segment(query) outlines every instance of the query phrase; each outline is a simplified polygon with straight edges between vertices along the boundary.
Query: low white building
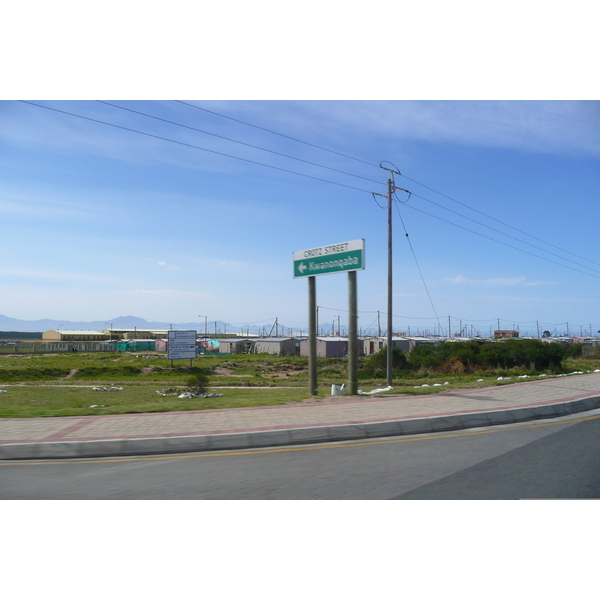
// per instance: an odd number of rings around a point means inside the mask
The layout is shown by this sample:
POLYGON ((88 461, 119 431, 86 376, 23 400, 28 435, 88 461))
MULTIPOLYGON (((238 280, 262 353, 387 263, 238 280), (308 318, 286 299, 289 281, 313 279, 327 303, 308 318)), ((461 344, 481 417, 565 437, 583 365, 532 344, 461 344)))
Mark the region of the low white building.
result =
POLYGON ((50 342, 87 342, 104 341, 110 339, 110 334, 101 331, 91 330, 84 331, 74 330, 49 330, 42 333, 42 340, 50 342))

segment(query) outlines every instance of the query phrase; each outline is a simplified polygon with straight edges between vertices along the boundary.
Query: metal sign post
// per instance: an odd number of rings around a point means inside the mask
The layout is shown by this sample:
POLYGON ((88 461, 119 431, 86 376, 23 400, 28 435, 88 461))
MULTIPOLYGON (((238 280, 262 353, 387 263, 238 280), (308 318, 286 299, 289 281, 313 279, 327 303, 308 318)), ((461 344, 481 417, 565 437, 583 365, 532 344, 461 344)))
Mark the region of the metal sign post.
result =
POLYGON ((318 391, 317 374, 317 330, 316 275, 328 274, 348 271, 349 320, 348 327, 348 388, 351 395, 357 395, 358 377, 357 297, 356 271, 365 269, 364 238, 300 251, 293 253, 293 260, 294 278, 308 277, 309 303, 309 393, 316 396, 318 391))

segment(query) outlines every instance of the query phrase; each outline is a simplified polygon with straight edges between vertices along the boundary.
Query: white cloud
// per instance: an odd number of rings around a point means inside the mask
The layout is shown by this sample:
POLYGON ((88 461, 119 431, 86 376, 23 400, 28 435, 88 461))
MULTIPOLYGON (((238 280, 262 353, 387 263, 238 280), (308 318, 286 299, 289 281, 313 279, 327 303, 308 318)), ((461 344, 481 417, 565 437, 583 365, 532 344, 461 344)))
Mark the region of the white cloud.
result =
POLYGON ((326 103, 307 104, 321 118, 327 118, 333 128, 342 125, 353 130, 363 129, 369 132, 431 142, 457 143, 488 147, 498 147, 559 154, 570 153, 585 155, 600 156, 600 102, 554 101, 402 101, 356 102, 343 101, 335 104, 335 109, 330 115, 331 105, 326 103))
POLYGON ((179 267, 177 267, 173 265, 167 265, 169 264, 165 261, 157 261, 157 264, 162 267, 166 267, 169 270, 179 270, 179 267))

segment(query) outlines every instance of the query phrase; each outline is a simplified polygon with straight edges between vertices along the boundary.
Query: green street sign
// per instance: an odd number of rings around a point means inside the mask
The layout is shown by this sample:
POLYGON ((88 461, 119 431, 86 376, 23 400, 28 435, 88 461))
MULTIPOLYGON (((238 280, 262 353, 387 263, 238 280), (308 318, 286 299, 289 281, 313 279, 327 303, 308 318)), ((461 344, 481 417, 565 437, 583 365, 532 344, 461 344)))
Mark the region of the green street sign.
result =
POLYGON ((318 275, 360 270, 365 269, 364 244, 364 239, 350 241, 299 251, 293 253, 294 273, 294 278, 307 277, 318 275))

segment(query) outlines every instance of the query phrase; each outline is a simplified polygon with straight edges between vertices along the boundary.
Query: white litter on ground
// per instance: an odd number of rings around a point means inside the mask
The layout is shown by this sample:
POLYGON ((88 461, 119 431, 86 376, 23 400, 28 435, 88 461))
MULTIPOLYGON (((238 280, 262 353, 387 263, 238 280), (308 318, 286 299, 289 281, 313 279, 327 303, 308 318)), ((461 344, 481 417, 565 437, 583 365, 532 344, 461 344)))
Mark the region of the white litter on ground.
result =
POLYGON ((209 394, 197 394, 190 392, 186 392, 179 395, 178 398, 183 399, 206 398, 210 398, 221 397, 224 395, 222 394, 211 393, 209 394))
POLYGON ((358 390, 357 393, 359 395, 370 395, 389 391, 393 390, 393 386, 389 386, 385 388, 376 389, 369 392, 365 392, 362 390, 358 390))
POLYGON ((0 393, 7 393, 7 390, 0 390, 0 393))
POLYGON ((528 378, 531 376, 527 375, 519 375, 518 378, 528 378))
POLYGON ((125 388, 121 387, 116 387, 114 386, 109 388, 105 387, 95 387, 94 386, 93 391, 97 391, 112 392, 121 391, 125 388))
POLYGON ((163 389, 161 392, 160 390, 156 390, 157 394, 164 397, 169 396, 177 396, 182 392, 176 390, 172 388, 167 388, 169 389, 163 389))
POLYGON ((346 384, 339 385, 333 384, 332 383, 331 390, 331 394, 332 396, 339 395, 343 395, 345 390, 346 384))
POLYGON ((478 379, 477 382, 482 382, 485 380, 483 379, 478 379))
POLYGON ((429 384, 423 384, 419 386, 414 386, 415 389, 420 388, 424 388, 433 386, 434 387, 440 387, 444 385, 449 385, 449 382, 444 382, 443 384, 437 383, 431 385, 429 384))

